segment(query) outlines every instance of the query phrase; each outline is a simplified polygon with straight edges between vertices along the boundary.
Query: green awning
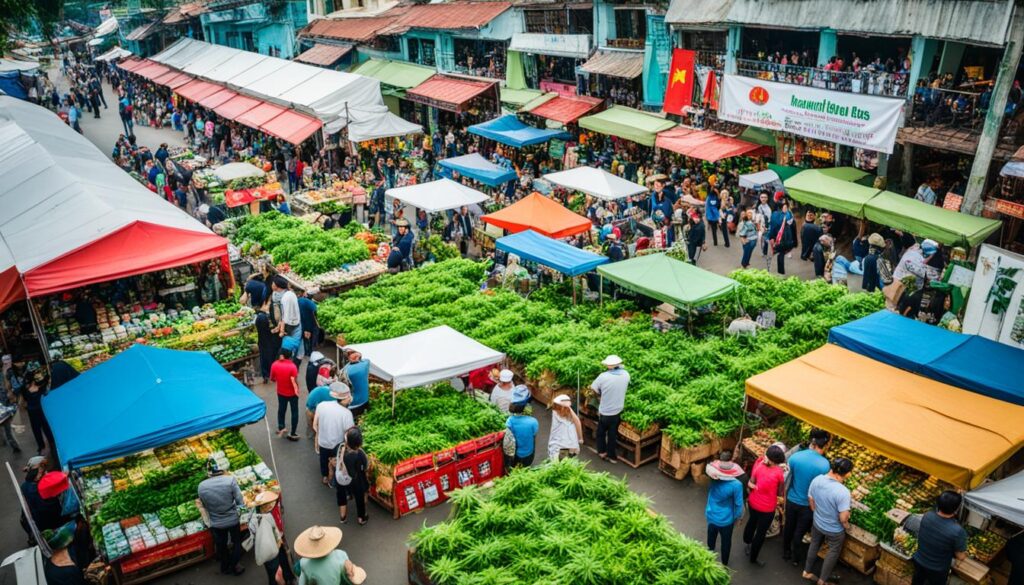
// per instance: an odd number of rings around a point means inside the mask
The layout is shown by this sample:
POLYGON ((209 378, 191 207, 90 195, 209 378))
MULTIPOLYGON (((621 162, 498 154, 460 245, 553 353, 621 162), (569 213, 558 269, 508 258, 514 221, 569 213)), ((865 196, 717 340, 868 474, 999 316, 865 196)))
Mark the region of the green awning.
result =
POLYGON ((506 87, 518 90, 527 89, 525 78, 525 72, 522 59, 522 55, 519 51, 509 50, 506 54, 506 87))
POLYGON ((501 102, 519 108, 536 99, 546 96, 551 96, 546 99, 552 99, 555 95, 532 89, 513 89, 506 87, 500 87, 500 98, 501 102))
POLYGON ((620 106, 613 107, 597 114, 580 118, 578 122, 580 127, 611 136, 616 136, 630 140, 646 146, 654 146, 656 134, 677 126, 672 121, 631 108, 620 106))
POLYGON ((731 279, 708 271, 688 263, 673 259, 662 253, 642 256, 620 262, 598 266, 597 271, 603 276, 622 286, 661 301, 680 307, 705 304, 728 295, 739 287, 739 283, 731 279))
MULTIPOLYGON (((776 139, 774 133, 770 130, 749 126, 737 138, 757 144, 774 148, 776 147, 776 139)), ((781 174, 779 178, 786 179, 781 174)))
POLYGON ((785 181, 797 174, 805 170, 803 168, 777 164, 773 163, 768 163, 768 169, 774 171, 782 181, 785 181))
POLYGON ((964 245, 975 246, 984 241, 1001 226, 1001 221, 971 215, 928 204, 893 192, 883 191, 865 205, 866 216, 869 220, 922 237, 933 239, 945 245, 964 245))
POLYGON ((352 72, 379 80, 382 84, 401 89, 407 89, 418 86, 436 73, 436 69, 415 64, 381 59, 371 59, 357 66, 352 72))
POLYGON ((877 194, 880 190, 850 182, 864 177, 867 173, 851 167, 839 167, 824 169, 814 169, 801 172, 784 181, 787 193, 793 199, 800 202, 858 218, 864 218, 864 205, 877 194))

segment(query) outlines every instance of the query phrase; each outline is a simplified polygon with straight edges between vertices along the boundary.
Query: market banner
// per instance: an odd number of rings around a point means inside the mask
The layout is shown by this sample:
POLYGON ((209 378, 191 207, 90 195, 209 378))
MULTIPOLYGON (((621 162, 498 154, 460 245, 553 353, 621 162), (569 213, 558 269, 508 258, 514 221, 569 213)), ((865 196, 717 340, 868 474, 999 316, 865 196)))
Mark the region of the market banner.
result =
POLYGON ((726 75, 721 85, 721 102, 718 114, 720 119, 779 131, 783 131, 807 137, 891 154, 902 119, 904 100, 856 93, 839 92, 804 86, 780 83, 733 75, 726 75))
POLYGON ((682 115, 683 109, 692 104, 695 70, 695 51, 683 49, 674 49, 664 101, 663 110, 668 113, 682 115))

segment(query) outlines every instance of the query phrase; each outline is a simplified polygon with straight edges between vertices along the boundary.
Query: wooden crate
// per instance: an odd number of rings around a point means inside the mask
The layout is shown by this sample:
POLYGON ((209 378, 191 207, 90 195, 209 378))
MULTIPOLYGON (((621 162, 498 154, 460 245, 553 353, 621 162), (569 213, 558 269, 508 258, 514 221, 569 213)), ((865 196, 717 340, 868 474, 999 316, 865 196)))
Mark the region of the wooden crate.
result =
POLYGON ((674 479, 682 479, 690 473, 690 464, 702 462, 718 454, 722 450, 735 448, 736 442, 734 437, 715 438, 701 444, 684 448, 674 446, 667 435, 662 434, 661 440, 660 459, 659 469, 674 479))
POLYGON ((680 467, 675 467, 663 458, 659 457, 658 467, 661 472, 670 477, 677 480, 681 480, 687 477, 691 472, 689 465, 687 465, 680 467))
POLYGON ((912 560, 885 543, 880 543, 880 555, 876 564, 879 569, 884 569, 887 571, 900 574, 912 575, 914 570, 912 560))
MULTIPOLYGON (((840 561, 862 574, 870 576, 875 569, 877 561, 880 555, 880 548, 876 537, 853 524, 848 531, 840 557, 840 561)), ((823 544, 818 553, 819 558, 824 558, 828 551, 828 544, 823 544)))
POLYGON ((873 575, 873 582, 879 585, 912 585, 912 573, 908 575, 894 571, 888 568, 876 565, 876 569, 873 575))
POLYGON ((631 467, 636 468, 655 460, 659 459, 662 434, 659 426, 655 424, 642 432, 637 432, 635 428, 625 423, 621 423, 618 428, 617 453, 618 459, 631 467))
POLYGON ((962 561, 954 561, 952 568, 955 575, 970 585, 981 585, 989 583, 990 579, 989 577, 990 569, 989 567, 973 559, 968 558, 962 561))
POLYGON ((415 547, 410 547, 407 551, 407 573, 409 585, 433 585, 432 581, 427 573, 426 569, 415 555, 415 547))
MULTIPOLYGON (((531 393, 532 398, 550 408, 554 397, 564 391, 558 383, 554 373, 549 370, 544 370, 538 378, 527 378, 531 393)), ((565 392, 572 395, 572 392, 565 392)))

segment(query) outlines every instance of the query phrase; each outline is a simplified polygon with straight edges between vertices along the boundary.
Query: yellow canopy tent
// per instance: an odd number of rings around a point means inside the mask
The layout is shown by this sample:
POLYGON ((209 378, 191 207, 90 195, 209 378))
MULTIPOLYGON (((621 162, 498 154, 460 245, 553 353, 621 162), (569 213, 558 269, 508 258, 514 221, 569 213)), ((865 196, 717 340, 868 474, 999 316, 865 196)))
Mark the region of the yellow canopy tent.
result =
POLYGON ((930 474, 961 488, 974 488, 1024 445, 1024 408, 925 378, 881 363, 829 343, 810 353, 746 380, 747 395, 788 413, 813 425, 860 444, 896 461, 930 474))

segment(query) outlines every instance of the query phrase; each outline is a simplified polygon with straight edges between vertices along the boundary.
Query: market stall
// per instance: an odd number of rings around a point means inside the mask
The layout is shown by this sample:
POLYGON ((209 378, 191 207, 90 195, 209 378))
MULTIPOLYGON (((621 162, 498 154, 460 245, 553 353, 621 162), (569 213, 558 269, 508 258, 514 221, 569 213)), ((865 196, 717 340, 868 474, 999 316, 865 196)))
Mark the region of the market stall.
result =
POLYGON ((541 144, 555 138, 562 139, 570 138, 565 132, 559 130, 534 128, 523 123, 513 114, 508 114, 483 123, 472 125, 467 128, 470 133, 510 146, 518 148, 541 144))
POLYGON ((587 232, 593 227, 590 220, 567 209, 557 202, 538 193, 532 193, 510 206, 490 214, 480 217, 483 222, 503 229, 512 233, 516 233, 530 229, 552 238, 560 238, 587 232))
POLYGON ((504 168, 489 161, 477 153, 464 155, 440 160, 439 163, 443 170, 447 170, 449 174, 443 175, 450 178, 451 171, 457 172, 461 175, 491 187, 497 187, 517 178, 515 170, 504 168))
POLYGON ((659 148, 671 151, 687 157, 699 159, 713 163, 726 158, 741 156, 758 156, 765 153, 766 147, 706 130, 687 128, 680 126, 658 133, 654 144, 659 148))
POLYGON ((864 218, 864 205, 879 192, 879 190, 856 182, 866 177, 867 173, 851 167, 835 167, 837 168, 805 170, 784 181, 787 194, 793 199, 802 203, 860 218, 864 218))
POLYGON ((686 262, 674 259, 665 254, 650 254, 615 263, 600 266, 596 269, 600 275, 626 288, 677 307, 683 307, 689 309, 735 294, 739 287, 739 283, 727 277, 721 276, 686 262))
POLYGON ((966 493, 964 497, 965 505, 968 509, 976 511, 988 518, 1002 518, 1020 527, 1024 527, 1024 504, 1021 500, 1021 494, 1024 494, 1024 472, 1018 472, 1010 477, 985 485, 966 493))
POLYGON ((886 364, 913 372, 932 379, 1024 407, 1024 388, 1019 377, 1024 370, 1024 351, 975 335, 965 335, 910 319, 889 311, 880 311, 872 315, 831 329, 828 341, 841 347, 886 364), (991 363, 994 367, 978 367, 991 363))
POLYGON ((588 129, 609 136, 623 138, 651 148, 656 145, 656 135, 677 126, 675 122, 631 108, 623 106, 614 106, 597 114, 579 118, 578 122, 581 128, 588 129))
POLYGON ((524 231, 498 239, 495 246, 500 250, 518 255, 522 259, 540 264, 551 268, 569 276, 577 276, 590 271, 599 266, 608 262, 608 257, 586 251, 528 229, 524 231))
POLYGON ((613 201, 623 199, 630 196, 645 193, 649 190, 641 185, 624 179, 610 173, 601 168, 591 167, 577 167, 569 170, 546 174, 543 178, 549 182, 572 191, 577 191, 605 201, 613 201))
POLYGON ((583 96, 566 96, 560 95, 551 99, 532 106, 527 110, 530 114, 565 125, 574 123, 579 119, 600 106, 603 102, 602 98, 583 96))
POLYGON ((118 584, 139 583, 213 557, 213 543, 198 504, 196 487, 206 476, 206 460, 212 457, 237 478, 248 506, 260 491, 280 489, 274 473, 245 442, 236 428, 259 420, 265 416, 265 403, 232 377, 206 353, 176 351, 135 345, 111 360, 79 376, 43 398, 43 409, 52 428, 61 462, 69 470, 99 555, 111 565, 118 584))
POLYGON ((385 193, 388 198, 397 199, 406 205, 432 213, 458 209, 463 206, 474 206, 489 200, 488 195, 447 178, 443 178, 438 180, 409 186, 389 189, 385 193))
POLYGON ((758 172, 745 174, 739 176, 739 187, 747 189, 776 191, 784 188, 782 180, 776 172, 770 169, 766 169, 758 172))

